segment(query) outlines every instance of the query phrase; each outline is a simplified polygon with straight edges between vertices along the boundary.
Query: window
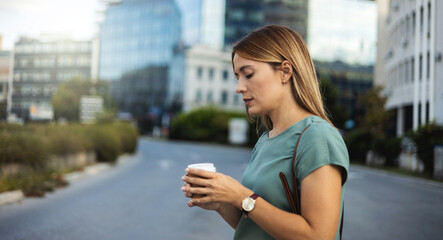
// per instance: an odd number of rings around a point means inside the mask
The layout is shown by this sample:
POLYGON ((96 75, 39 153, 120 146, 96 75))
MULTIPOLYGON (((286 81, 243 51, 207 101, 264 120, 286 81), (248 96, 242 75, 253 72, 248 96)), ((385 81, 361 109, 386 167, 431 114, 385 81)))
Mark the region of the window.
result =
POLYGON ((229 77, 229 72, 227 70, 223 70, 222 75, 222 79, 225 81, 227 81, 229 77))
POLYGON ((228 95, 227 91, 222 91, 221 98, 221 103, 224 105, 228 104, 227 103, 228 97, 228 95))
POLYGON ((415 62, 414 57, 412 57, 411 62, 411 81, 414 81, 414 76, 415 62))
POLYGON ((416 35, 415 34, 416 19, 416 15, 414 11, 412 14, 412 30, 411 28, 412 36, 416 35))
POLYGON ((410 29, 410 19, 409 14, 407 17, 406 15, 406 20, 405 33, 406 39, 408 38, 410 29))
POLYGON ((423 13, 424 15, 423 7, 421 7, 420 10, 420 34, 423 34, 423 17, 424 19, 423 13))
POLYGON ((196 95, 196 102, 199 103, 201 102, 202 98, 202 94, 200 89, 198 89, 196 95))
POLYGON ((215 69, 211 68, 209 70, 209 80, 213 80, 214 78, 214 70, 215 69))
POLYGON ((426 74, 426 79, 429 79, 430 75, 430 53, 428 50, 427 55, 427 59, 426 74))
POLYGON ((213 100, 212 91, 209 91, 207 95, 207 101, 208 103, 212 103, 213 100))
POLYGON ((405 77, 404 77, 405 79, 404 80, 406 84, 409 80, 409 74, 408 76, 409 70, 409 63, 407 59, 404 64, 405 66, 405 74, 404 72, 405 77))
POLYGON ((427 34, 428 38, 430 38, 431 20, 431 4, 429 1, 428 6, 428 21, 427 30, 427 34))
POLYGON ((20 72, 16 72, 14 75, 14 80, 16 81, 20 81, 20 72))
POLYGON ((203 74, 203 70, 202 67, 198 67, 197 70, 197 78, 200 79, 201 79, 203 74))
POLYGON ((422 59, 422 54, 420 54, 419 61, 419 80, 423 79, 422 78, 422 63, 423 57, 422 59))
POLYGON ((234 104, 238 104, 239 100, 239 94, 234 94, 234 104))

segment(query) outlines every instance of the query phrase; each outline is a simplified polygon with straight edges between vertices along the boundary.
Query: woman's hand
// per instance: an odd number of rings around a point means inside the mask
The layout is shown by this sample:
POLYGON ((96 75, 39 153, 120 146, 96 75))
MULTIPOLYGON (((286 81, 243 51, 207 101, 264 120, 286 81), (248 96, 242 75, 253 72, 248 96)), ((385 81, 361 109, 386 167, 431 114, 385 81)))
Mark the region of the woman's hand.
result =
MULTIPOLYGON (((196 206, 200 207, 206 210, 211 210, 216 211, 218 212, 222 206, 222 203, 218 202, 214 202, 210 203, 202 204, 196 205, 196 206)), ((183 185, 182 190, 183 190, 187 187, 191 187, 191 185, 190 184, 185 182, 183 185)), ((192 198, 193 196, 194 195, 188 192, 185 192, 185 197, 192 198)), ((193 207, 194 205, 192 205, 189 201, 187 205, 190 207, 193 207)))
POLYGON ((241 210, 241 201, 252 194, 253 192, 242 185, 236 180, 224 174, 197 169, 186 169, 187 175, 183 176, 182 179, 185 183, 181 190, 185 192, 185 197, 189 197, 192 199, 188 202, 188 206, 198 206, 207 209, 218 211, 223 204, 229 204, 241 210), (203 195, 203 197, 193 198, 194 194, 203 195), (199 187, 191 187, 190 184, 196 185, 199 187))

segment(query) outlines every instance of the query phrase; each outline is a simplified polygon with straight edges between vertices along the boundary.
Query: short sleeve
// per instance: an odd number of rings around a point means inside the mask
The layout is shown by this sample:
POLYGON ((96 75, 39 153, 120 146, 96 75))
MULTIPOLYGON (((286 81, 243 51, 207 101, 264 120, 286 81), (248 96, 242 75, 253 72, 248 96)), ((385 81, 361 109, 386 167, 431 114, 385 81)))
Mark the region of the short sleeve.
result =
POLYGON ((313 122, 302 136, 297 150, 295 172, 298 180, 301 183, 305 177, 315 170, 325 165, 335 165, 341 167, 342 182, 343 186, 347 180, 349 165, 349 158, 347 149, 342 137, 338 131, 327 123, 321 123, 313 122))

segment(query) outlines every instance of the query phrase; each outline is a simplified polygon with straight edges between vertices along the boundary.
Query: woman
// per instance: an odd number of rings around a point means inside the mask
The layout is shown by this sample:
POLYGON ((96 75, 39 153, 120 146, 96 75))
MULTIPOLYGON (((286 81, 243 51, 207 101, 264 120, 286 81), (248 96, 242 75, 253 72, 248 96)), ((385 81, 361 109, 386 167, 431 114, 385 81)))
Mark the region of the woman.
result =
POLYGON ((257 116, 266 130, 261 136, 253 149, 250 163, 240 183, 234 179, 221 173, 215 173, 194 169, 186 169, 187 175, 183 176, 185 196, 191 198, 187 205, 217 211, 235 230, 234 239, 340 239, 339 232, 343 201, 343 196, 349 164, 347 149, 340 134, 326 116, 312 60, 304 42, 296 32, 285 27, 274 25, 268 25, 249 34, 233 47, 232 60, 235 75, 238 80, 236 92, 243 95, 248 116, 257 116), (293 213, 279 177, 279 171, 291 178, 291 161, 296 143, 306 126, 298 146, 295 163, 295 174, 297 178, 301 204, 301 215, 293 213), (207 196, 196 198, 193 194, 202 194, 207 196), (191 183, 196 185, 204 187, 191 187, 191 183))

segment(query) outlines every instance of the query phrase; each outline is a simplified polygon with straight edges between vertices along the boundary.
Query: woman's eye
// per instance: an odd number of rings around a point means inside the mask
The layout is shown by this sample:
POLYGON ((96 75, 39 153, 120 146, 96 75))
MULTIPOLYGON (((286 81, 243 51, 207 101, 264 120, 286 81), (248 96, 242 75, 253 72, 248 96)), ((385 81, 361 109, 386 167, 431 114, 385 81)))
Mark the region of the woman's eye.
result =
POLYGON ((253 74, 250 74, 246 75, 246 78, 248 79, 252 78, 253 74))

